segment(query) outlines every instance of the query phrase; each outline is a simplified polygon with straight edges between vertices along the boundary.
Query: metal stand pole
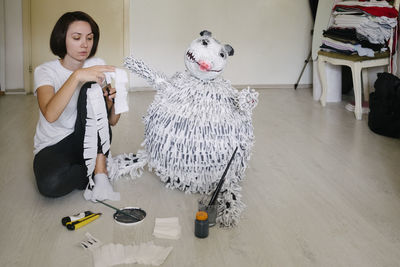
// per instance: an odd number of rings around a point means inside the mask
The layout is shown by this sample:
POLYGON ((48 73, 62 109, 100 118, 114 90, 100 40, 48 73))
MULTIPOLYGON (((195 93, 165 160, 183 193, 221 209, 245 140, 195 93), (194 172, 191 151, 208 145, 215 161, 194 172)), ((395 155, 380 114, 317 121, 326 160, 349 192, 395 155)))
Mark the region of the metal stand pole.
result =
POLYGON ((298 78, 298 79, 295 85, 294 84, 294 89, 296 90, 298 86, 300 80, 306 67, 310 60, 311 59, 312 51, 310 51, 308 56, 303 67, 299 77, 298 78))

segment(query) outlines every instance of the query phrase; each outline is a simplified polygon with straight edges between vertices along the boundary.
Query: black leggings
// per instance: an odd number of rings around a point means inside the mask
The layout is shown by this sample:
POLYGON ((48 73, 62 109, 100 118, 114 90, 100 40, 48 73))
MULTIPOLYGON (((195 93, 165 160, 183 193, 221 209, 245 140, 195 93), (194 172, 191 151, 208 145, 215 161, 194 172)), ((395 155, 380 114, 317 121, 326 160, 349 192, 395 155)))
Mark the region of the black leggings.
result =
MULTIPOLYGON (((85 132, 87 109, 87 100, 86 95, 87 89, 91 87, 92 82, 83 85, 80 91, 77 108, 77 117, 74 132, 56 144, 45 148, 35 155, 33 165, 34 172, 39 192, 43 195, 49 197, 61 197, 71 192, 75 189, 84 190, 88 182, 87 174, 87 170, 83 156, 83 144, 85 132)), ((101 153, 101 147, 98 143, 98 153, 101 153)), ((111 129, 109 126, 110 132, 110 143, 111 141, 111 129)))

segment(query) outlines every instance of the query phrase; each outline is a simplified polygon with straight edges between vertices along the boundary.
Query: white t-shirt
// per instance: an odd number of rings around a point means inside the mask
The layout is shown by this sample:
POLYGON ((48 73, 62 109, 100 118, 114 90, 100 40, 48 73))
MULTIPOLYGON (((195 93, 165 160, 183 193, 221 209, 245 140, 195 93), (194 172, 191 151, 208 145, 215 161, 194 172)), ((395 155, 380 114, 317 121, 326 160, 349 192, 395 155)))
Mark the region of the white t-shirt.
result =
MULTIPOLYGON (((77 104, 80 88, 83 84, 79 84, 69 102, 60 116, 55 122, 51 123, 47 121, 39 109, 39 118, 34 139, 34 154, 37 154, 41 150, 46 147, 53 145, 57 143, 72 133, 73 133, 77 115, 77 104)), ((54 60, 45 63, 35 68, 34 77, 34 95, 40 86, 49 85, 53 87, 56 93, 60 89, 73 72, 63 67, 59 60, 54 60)), ((96 58, 89 58, 84 63, 83 68, 90 67, 96 65, 105 65, 104 59, 96 58)))

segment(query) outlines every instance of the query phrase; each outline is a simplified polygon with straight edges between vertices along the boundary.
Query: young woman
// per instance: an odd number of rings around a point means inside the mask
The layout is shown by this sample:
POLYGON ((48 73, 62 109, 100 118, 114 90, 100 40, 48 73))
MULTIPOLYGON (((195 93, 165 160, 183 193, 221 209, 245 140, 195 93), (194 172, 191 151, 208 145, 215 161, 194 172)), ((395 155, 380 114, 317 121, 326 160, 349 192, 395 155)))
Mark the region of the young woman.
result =
MULTIPOLYGON (((94 58, 97 48, 100 34, 98 26, 92 18, 84 12, 78 11, 74 12, 68 12, 61 16, 55 25, 51 34, 50 43, 51 50, 59 59, 44 63, 36 68, 34 74, 35 93, 37 97, 40 112, 34 139, 34 171, 39 192, 43 195, 49 197, 58 197, 66 195, 76 189, 84 190, 88 184, 87 168, 83 156, 83 142, 85 133, 87 97, 86 92, 94 83, 98 83, 103 89, 105 80, 105 73, 115 71, 115 67, 106 65, 102 59, 94 58)), ((93 176, 95 185, 90 188, 89 197, 84 198, 94 200, 119 199, 119 193, 114 193, 108 179, 106 165, 106 152, 102 151, 99 144, 93 176)), ((104 103, 107 109, 109 125, 114 125, 120 120, 114 109, 113 102, 115 88, 104 89, 104 103)))

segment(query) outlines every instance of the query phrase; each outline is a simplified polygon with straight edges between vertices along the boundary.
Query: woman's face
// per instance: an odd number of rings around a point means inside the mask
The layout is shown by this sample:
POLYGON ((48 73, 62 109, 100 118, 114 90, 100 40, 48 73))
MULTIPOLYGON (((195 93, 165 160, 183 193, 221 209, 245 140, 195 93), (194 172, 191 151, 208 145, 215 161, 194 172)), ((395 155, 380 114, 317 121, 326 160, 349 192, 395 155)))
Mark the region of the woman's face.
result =
POLYGON ((71 23, 67 31, 66 38, 66 47, 67 53, 65 57, 69 57, 72 59, 79 61, 83 61, 87 59, 90 54, 91 50, 93 46, 94 35, 92 32, 91 27, 89 23, 85 21, 75 21, 71 23))

